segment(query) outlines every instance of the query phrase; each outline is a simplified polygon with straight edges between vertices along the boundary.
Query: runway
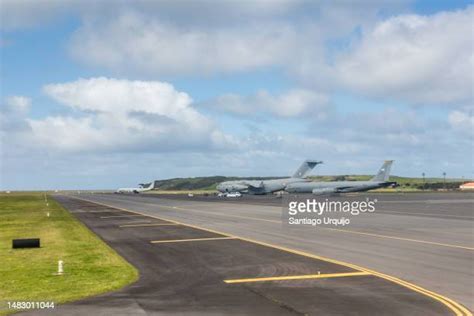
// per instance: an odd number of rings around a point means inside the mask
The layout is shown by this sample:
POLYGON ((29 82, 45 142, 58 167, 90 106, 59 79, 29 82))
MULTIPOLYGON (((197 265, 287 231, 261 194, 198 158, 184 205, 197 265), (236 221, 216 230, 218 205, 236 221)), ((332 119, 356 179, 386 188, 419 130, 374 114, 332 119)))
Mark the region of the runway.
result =
MULTIPOLYGON (((170 247, 167 252, 175 252, 183 246, 188 257, 179 255, 168 260, 167 266, 183 266, 186 262, 205 263, 202 269, 235 281, 239 289, 246 289, 244 297, 253 300, 265 299, 257 305, 263 310, 243 310, 244 314, 259 312, 283 313, 348 314, 349 309, 359 315, 371 314, 416 315, 454 315, 456 308, 460 313, 469 314, 455 303, 457 302, 473 310, 473 212, 474 194, 441 194, 364 194, 363 198, 375 198, 379 200, 376 212, 344 228, 289 227, 281 224, 281 199, 270 197, 248 197, 236 201, 211 197, 200 197, 145 195, 81 194, 80 198, 118 208, 125 214, 120 215, 112 214, 108 216, 101 213, 86 213, 90 221, 79 213, 75 214, 115 248, 114 240, 133 240, 134 236, 149 247, 153 238, 157 239, 154 247, 170 247), (133 227, 135 221, 141 216, 129 217, 127 210, 162 218, 150 220, 149 226, 133 227), (161 223, 177 222, 194 226, 182 231, 172 225, 152 226, 161 223), (112 223, 114 229, 109 242, 104 230, 112 223), (264 280, 282 276, 295 278, 282 280, 264 280), (320 274, 343 276, 318 279, 320 274), (125 220, 132 226, 116 228, 125 220), (220 232, 196 231, 191 229, 202 228, 220 232), (249 291, 261 298, 247 297, 249 291), (267 247, 261 243, 274 245, 278 248, 267 247), (444 302, 436 297, 453 299, 444 302), (210 259, 205 254, 218 254, 210 259), (164 240, 179 241, 163 244, 164 240), (168 232, 163 240, 162 231, 168 232), (433 292, 442 296, 427 295, 433 292), (393 282, 392 277, 403 283, 393 282), (368 275, 357 275, 362 271, 368 275), (234 280, 244 280, 241 284, 234 280), (416 291, 420 287, 426 291, 416 291)), ((208 280, 200 279, 215 294, 227 291, 232 283, 217 282, 218 286, 208 280)), ((224 305, 231 309, 223 311, 232 313, 232 304, 246 304, 236 298, 224 304, 214 301, 216 311, 224 305)), ((150 253, 148 265, 159 265, 161 259, 152 254, 160 248, 146 248, 150 253)), ((64 206, 73 211, 70 197, 56 197, 64 206)), ((201 302, 204 306, 194 303, 204 313, 209 313, 208 298, 201 302)), ((127 258, 130 254, 119 247, 118 251, 127 258)), ((345 199, 361 199, 360 195, 345 197, 345 199)), ((172 311, 180 304, 170 306, 164 303, 172 311)))

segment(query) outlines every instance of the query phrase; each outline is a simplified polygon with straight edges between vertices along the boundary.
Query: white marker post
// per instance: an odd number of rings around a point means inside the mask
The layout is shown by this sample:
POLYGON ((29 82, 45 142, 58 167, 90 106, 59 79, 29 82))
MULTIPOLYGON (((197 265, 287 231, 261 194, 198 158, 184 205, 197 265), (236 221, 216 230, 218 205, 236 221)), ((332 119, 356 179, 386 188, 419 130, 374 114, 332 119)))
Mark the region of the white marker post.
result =
POLYGON ((58 270, 57 275, 63 275, 64 272, 63 267, 63 262, 64 261, 60 260, 58 262, 58 270))
POLYGON ((47 217, 50 217, 50 213, 48 211, 47 213, 47 217))

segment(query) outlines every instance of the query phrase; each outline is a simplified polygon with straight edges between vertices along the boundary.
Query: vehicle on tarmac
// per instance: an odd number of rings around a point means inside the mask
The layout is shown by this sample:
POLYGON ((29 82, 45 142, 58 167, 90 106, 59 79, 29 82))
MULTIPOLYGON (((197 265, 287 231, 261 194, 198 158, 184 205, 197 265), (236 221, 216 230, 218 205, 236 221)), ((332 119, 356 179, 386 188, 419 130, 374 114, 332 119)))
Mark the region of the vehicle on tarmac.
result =
POLYGON ((311 193, 317 195, 344 193, 366 191, 374 189, 392 186, 392 187, 397 185, 397 183, 388 181, 393 160, 386 160, 382 166, 374 177, 368 181, 344 181, 322 182, 316 182, 294 183, 288 185, 285 189, 288 193, 311 193))
POLYGON ((229 198, 237 197, 241 197, 243 195, 239 192, 230 192, 225 195, 225 196, 229 198))

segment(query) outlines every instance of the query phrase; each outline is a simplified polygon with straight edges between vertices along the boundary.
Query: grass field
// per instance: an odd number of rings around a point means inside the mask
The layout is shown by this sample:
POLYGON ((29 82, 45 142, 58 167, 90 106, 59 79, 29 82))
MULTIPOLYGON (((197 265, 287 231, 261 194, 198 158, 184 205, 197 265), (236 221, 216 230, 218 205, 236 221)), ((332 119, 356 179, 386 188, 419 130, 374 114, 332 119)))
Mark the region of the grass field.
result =
POLYGON ((47 198, 48 206, 42 193, 13 193, 0 195, 0 315, 5 315, 11 312, 7 308, 7 301, 52 301, 56 303, 61 303, 75 300, 120 288, 136 280, 138 276, 136 269, 123 259, 52 199, 47 198), (11 249, 11 240, 17 238, 34 238, 41 237, 41 248, 33 249, 11 249), (58 260, 64 260, 64 275, 60 276, 55 275, 58 260))

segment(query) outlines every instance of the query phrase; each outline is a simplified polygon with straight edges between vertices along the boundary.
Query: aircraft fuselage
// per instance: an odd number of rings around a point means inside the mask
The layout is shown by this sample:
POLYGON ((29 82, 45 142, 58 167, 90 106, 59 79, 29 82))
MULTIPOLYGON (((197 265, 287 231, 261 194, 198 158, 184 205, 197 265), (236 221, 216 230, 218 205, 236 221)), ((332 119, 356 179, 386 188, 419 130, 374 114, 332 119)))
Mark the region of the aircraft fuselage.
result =
POLYGON ((228 181, 220 183, 217 187, 217 190, 224 193, 231 192, 238 192, 258 195, 263 194, 267 194, 275 192, 284 190, 289 184, 296 183, 300 183, 310 181, 306 179, 296 178, 281 178, 283 179, 259 180, 251 180, 243 179, 245 180, 228 181))
POLYGON ((296 183, 288 185, 285 190, 290 193, 310 193, 319 194, 340 193, 357 192, 366 191, 370 190, 389 186, 394 185, 394 182, 374 181, 337 181, 333 182, 318 182, 296 183))

